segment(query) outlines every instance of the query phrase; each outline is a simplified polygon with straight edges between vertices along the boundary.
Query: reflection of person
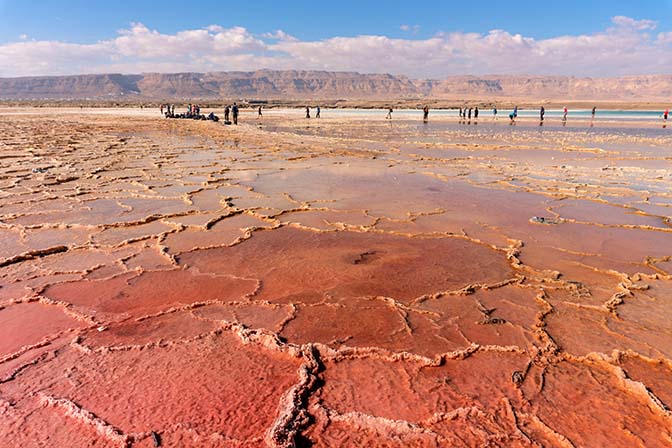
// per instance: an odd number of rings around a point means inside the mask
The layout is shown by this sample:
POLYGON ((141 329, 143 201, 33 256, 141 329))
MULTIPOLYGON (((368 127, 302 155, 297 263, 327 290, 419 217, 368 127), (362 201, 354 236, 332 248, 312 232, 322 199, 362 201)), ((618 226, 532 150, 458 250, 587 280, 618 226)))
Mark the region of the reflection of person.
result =
POLYGON ((390 107, 388 110, 388 112, 385 118, 388 119, 392 119, 392 115, 393 109, 390 107))

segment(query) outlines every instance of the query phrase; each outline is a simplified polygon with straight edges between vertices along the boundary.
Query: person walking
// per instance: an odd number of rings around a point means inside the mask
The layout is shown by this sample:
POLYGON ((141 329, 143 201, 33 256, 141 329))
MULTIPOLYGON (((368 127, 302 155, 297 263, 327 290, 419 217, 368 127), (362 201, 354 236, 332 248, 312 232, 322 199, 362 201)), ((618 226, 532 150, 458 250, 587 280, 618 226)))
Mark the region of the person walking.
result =
POLYGON ((319 105, 317 105, 316 108, 316 113, 315 118, 320 118, 321 109, 319 105))
POLYGON ((568 110, 567 106, 564 106, 563 111, 563 122, 567 120, 568 110))
POLYGON ((262 107, 263 106, 259 105, 258 110, 258 118, 261 118, 262 116, 262 107))
POLYGON ((236 102, 234 102, 232 107, 232 111, 233 124, 236 125, 238 124, 238 118, 239 110, 238 106, 236 102))
POLYGON ((386 116, 385 115, 385 119, 390 119, 391 121, 392 117, 392 113, 393 111, 392 107, 389 107, 388 110, 388 112, 386 116))
POLYGON ((543 123, 544 120, 545 110, 544 106, 541 106, 540 111, 540 123, 543 123))

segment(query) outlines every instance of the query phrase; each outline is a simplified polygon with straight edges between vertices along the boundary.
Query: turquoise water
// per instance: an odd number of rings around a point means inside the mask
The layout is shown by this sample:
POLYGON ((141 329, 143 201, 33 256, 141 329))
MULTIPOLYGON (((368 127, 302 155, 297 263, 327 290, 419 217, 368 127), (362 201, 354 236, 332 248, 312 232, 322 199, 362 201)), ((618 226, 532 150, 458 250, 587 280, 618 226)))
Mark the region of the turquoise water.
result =
MULTIPOLYGON (((663 114, 663 110, 602 110, 598 109, 595 116, 596 120, 662 120, 663 114)), ((340 115, 351 116, 384 116, 388 113, 386 109, 329 109, 323 108, 322 116, 325 116, 325 111, 331 117, 340 115)), ((422 110, 401 109, 393 111, 393 117, 398 118, 408 118, 422 116, 422 110)), ((458 109, 431 109, 430 116, 452 117, 459 118, 458 109)), ((591 109, 569 109, 568 114, 568 120, 575 118, 591 118, 591 109)), ((518 113, 518 118, 539 118, 539 109, 525 109, 519 108, 518 113)), ((563 114, 562 109, 546 109, 545 118, 561 118, 563 114)), ((493 117, 492 109, 479 109, 479 119, 485 119, 493 117)), ((508 115, 512 112, 512 109, 498 109, 497 118, 508 119, 508 115)))

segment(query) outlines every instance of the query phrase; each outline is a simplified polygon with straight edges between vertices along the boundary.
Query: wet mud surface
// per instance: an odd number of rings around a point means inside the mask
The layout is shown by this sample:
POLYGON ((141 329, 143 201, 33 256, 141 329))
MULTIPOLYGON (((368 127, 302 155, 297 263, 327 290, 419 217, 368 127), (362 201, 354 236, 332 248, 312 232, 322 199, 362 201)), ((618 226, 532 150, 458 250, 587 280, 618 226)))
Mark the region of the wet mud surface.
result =
POLYGON ((215 124, 142 117, 1 115, 0 121, 0 440, 5 447, 73 446, 130 447, 173 446, 251 447, 338 446, 664 447, 672 443, 672 135, 657 130, 510 127, 503 123, 468 126, 345 118, 306 121, 272 116, 236 128, 215 124))

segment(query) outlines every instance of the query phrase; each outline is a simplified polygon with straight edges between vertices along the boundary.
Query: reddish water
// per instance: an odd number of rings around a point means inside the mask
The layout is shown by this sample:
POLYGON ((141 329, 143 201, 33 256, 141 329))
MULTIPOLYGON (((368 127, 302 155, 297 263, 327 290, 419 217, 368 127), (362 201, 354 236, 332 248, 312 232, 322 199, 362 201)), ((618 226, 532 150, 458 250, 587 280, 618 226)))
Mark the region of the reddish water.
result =
POLYGON ((32 117, 27 115, 0 122, 0 416, 0 445, 11 447, 72 446, 130 447, 171 446, 346 446, 659 447, 672 445, 672 243, 670 178, 664 169, 672 144, 670 136, 605 129, 600 132, 429 127, 325 118, 318 128, 304 122, 274 121, 235 129, 205 123, 101 117, 32 117))

